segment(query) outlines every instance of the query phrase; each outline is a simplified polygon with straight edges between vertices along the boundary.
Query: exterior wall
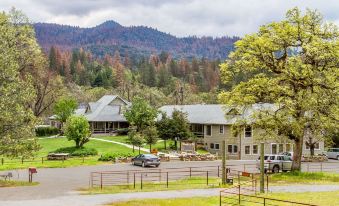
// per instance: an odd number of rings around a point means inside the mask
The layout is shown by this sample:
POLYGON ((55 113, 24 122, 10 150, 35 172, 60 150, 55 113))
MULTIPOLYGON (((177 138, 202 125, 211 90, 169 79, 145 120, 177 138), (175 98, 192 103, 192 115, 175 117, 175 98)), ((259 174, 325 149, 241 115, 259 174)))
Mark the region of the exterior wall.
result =
MULTIPOLYGON (((231 125, 224 125, 224 132, 220 134, 220 125, 211 125, 211 135, 208 135, 208 125, 204 125, 204 143, 205 149, 214 154, 221 154, 222 148, 222 141, 225 140, 226 142, 227 159, 236 159, 253 160, 258 158, 260 154, 260 140, 257 140, 259 135, 259 131, 252 130, 252 137, 245 137, 245 131, 244 131, 236 137, 233 136, 231 132, 231 125), (229 145, 237 145, 237 152, 230 153, 229 150, 230 150, 229 145), (215 148, 210 148, 213 146, 215 148), (218 144, 218 146, 215 145, 218 144)), ((265 149, 264 147, 265 154, 271 154, 275 152, 278 154, 284 152, 293 152, 294 143, 286 138, 282 138, 278 140, 266 140, 265 143, 265 149)), ((322 140, 319 144, 319 149, 315 149, 315 154, 319 154, 323 153, 324 149, 324 143, 322 140)), ((306 145, 304 142, 303 151, 303 155, 309 155, 311 150, 306 149, 306 145)))
POLYGON ((111 105, 117 105, 124 106, 127 104, 119 98, 115 98, 110 104, 111 105))

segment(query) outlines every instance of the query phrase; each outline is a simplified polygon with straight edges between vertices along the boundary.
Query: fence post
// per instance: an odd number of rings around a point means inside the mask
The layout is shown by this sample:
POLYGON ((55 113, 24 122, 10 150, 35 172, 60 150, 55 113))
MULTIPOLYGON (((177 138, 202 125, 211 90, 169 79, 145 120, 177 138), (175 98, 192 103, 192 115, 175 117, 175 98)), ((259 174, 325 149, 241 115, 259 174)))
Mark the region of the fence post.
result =
POLYGON ((209 185, 209 174, 208 170, 206 174, 207 176, 206 175, 207 180, 207 185, 209 185))
POLYGON ((22 165, 24 161, 24 157, 22 157, 22 165))
POLYGON ((269 188, 269 177, 270 176, 266 175, 267 179, 266 177, 267 181, 266 179, 266 188, 268 194, 269 188))
POLYGON ((257 181, 256 178, 254 184, 255 182, 255 195, 257 195, 257 181))
POLYGON ((166 181, 167 189, 169 184, 168 177, 168 171, 167 173, 167 178, 165 179, 167 179, 166 181))
POLYGON ((238 183, 240 186, 240 172, 238 170, 238 183))
POLYGON ((101 181, 103 181, 103 177, 101 176, 103 176, 101 172, 100 175, 101 173, 100 182, 100 187, 102 191, 103 186, 103 182, 101 181))
POLYGON ((192 171, 191 170, 192 168, 190 166, 189 170, 190 169, 189 173, 190 171, 190 177, 191 179, 191 175, 192 171))
POLYGON ((264 198, 264 206, 266 206, 266 198, 264 198))
POLYGON ((161 169, 159 169, 159 180, 160 184, 161 182, 162 177, 160 176, 162 176, 161 169))
POLYGON ((323 170, 323 165, 321 161, 320 165, 321 163, 321 173, 323 170))
POLYGON ((220 172, 219 169, 220 171, 220 166, 218 166, 217 172, 217 176, 220 177, 220 172))
POLYGON ((221 192, 220 190, 219 202, 219 206, 223 205, 222 204, 222 201, 221 192))
POLYGON ((127 171, 127 184, 129 187, 129 171, 127 171))
POLYGON ((136 175, 135 177, 135 172, 133 173, 134 175, 134 190, 136 186, 136 177, 135 179, 136 175))
POLYGON ((141 172, 141 181, 140 179, 141 183, 141 191, 143 188, 143 176, 141 172))

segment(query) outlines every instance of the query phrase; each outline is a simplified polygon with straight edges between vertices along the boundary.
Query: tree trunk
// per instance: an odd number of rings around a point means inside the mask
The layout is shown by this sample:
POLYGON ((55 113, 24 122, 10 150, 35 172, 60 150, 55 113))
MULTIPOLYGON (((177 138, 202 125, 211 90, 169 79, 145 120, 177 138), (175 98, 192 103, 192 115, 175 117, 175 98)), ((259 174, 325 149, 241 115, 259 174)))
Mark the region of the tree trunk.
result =
POLYGON ((301 162, 302 154, 303 142, 303 138, 296 138, 295 141, 294 153, 293 156, 292 171, 301 171, 301 162))
POLYGON ((139 148, 139 156, 141 152, 140 151, 140 145, 139 148))
POLYGON ((315 143, 313 143, 309 145, 310 147, 310 153, 311 157, 313 157, 315 153, 314 149, 315 151, 315 143))
POLYGON ((152 145, 150 143, 149 147, 150 149, 150 153, 152 153, 152 145))
POLYGON ((135 151, 135 146, 133 145, 132 144, 133 148, 132 146, 133 150, 133 154, 135 151))
POLYGON ((175 140, 175 149, 177 150, 178 149, 177 146, 177 140, 175 140))
POLYGON ((80 141, 76 140, 78 141, 75 141, 76 145, 76 148, 79 148, 80 146, 80 141))
POLYGON ((164 149, 166 150, 167 149, 166 146, 166 140, 164 140, 164 149))

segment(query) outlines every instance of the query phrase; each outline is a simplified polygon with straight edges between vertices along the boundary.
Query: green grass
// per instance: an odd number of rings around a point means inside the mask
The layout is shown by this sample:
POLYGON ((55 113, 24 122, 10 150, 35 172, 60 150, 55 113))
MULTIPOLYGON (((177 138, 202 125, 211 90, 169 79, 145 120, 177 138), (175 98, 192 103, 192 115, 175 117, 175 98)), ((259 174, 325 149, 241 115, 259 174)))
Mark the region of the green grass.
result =
MULTIPOLYGON (((219 196, 215 196, 213 197, 199 197, 167 199, 152 199, 138 200, 134 200, 123 202, 119 202, 108 204, 106 205, 113 206, 185 206, 189 205, 194 206, 212 206, 219 205, 219 196)), ((321 206, 335 206, 339 205, 339 191, 332 192, 316 192, 294 193, 274 193, 262 195, 265 197, 298 202, 305 203, 313 204, 321 206)), ((273 204, 277 206, 286 206, 292 204, 273 202, 267 200, 267 203, 273 204)), ((247 202, 242 205, 251 206, 256 206, 260 204, 250 203, 247 202)), ((254 200, 260 201, 260 199, 256 198, 250 200, 254 200)))
MULTIPOLYGON (((207 185, 206 177, 191 177, 193 178, 188 178, 175 181, 169 181, 168 187, 167 189, 166 180, 160 183, 156 183, 144 182, 142 190, 139 181, 136 185, 135 190, 133 184, 121 186, 107 186, 102 188, 98 187, 89 188, 84 188, 80 190, 85 194, 107 194, 122 193, 137 192, 158 191, 173 190, 196 189, 216 188, 220 187, 220 178, 209 178, 209 185, 207 185)), ((228 187, 231 185, 223 185, 223 187, 228 187)))
MULTIPOLYGON (((83 157, 73 157, 68 159, 64 161, 58 160, 50 161, 46 161, 48 153, 52 152, 60 148, 69 147, 74 146, 74 141, 68 141, 67 138, 61 137, 63 138, 47 138, 39 139, 38 141, 41 146, 41 148, 35 155, 34 159, 25 159, 23 165, 20 159, 12 159, 5 158, 5 164, 2 166, 0 162, 0 170, 5 170, 25 168, 29 167, 48 168, 53 168, 66 167, 86 165, 107 164, 111 164, 111 162, 107 162, 97 161, 100 155, 108 153, 132 153, 132 149, 116 144, 112 143, 104 142, 96 140, 91 140, 85 144, 85 147, 90 148, 94 148, 98 151, 98 155, 94 156, 83 157), (42 164, 42 157, 44 157, 44 161, 42 164)), ((138 151, 136 150, 134 154, 137 155, 138 151)))
POLYGON ((269 184, 272 185, 296 184, 339 184, 339 175, 338 173, 334 173, 314 172, 288 172, 284 173, 274 174, 270 176, 269 177, 269 184))
POLYGON ((33 182, 31 183, 23 181, 15 181, 11 180, 7 181, 3 180, 0 180, 0 188, 3 187, 11 187, 26 186, 32 186, 40 184, 37 182, 33 182))

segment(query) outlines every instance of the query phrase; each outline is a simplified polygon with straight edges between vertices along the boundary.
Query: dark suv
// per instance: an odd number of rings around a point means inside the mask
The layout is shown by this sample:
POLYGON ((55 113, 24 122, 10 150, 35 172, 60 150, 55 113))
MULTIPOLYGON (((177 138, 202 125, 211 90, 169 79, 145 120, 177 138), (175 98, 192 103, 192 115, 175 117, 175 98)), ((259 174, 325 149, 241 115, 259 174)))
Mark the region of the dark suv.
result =
POLYGON ((158 167, 160 164, 160 158, 152 154, 140 154, 133 158, 132 159, 132 164, 135 165, 139 165, 143 167, 150 166, 154 166, 158 167))

